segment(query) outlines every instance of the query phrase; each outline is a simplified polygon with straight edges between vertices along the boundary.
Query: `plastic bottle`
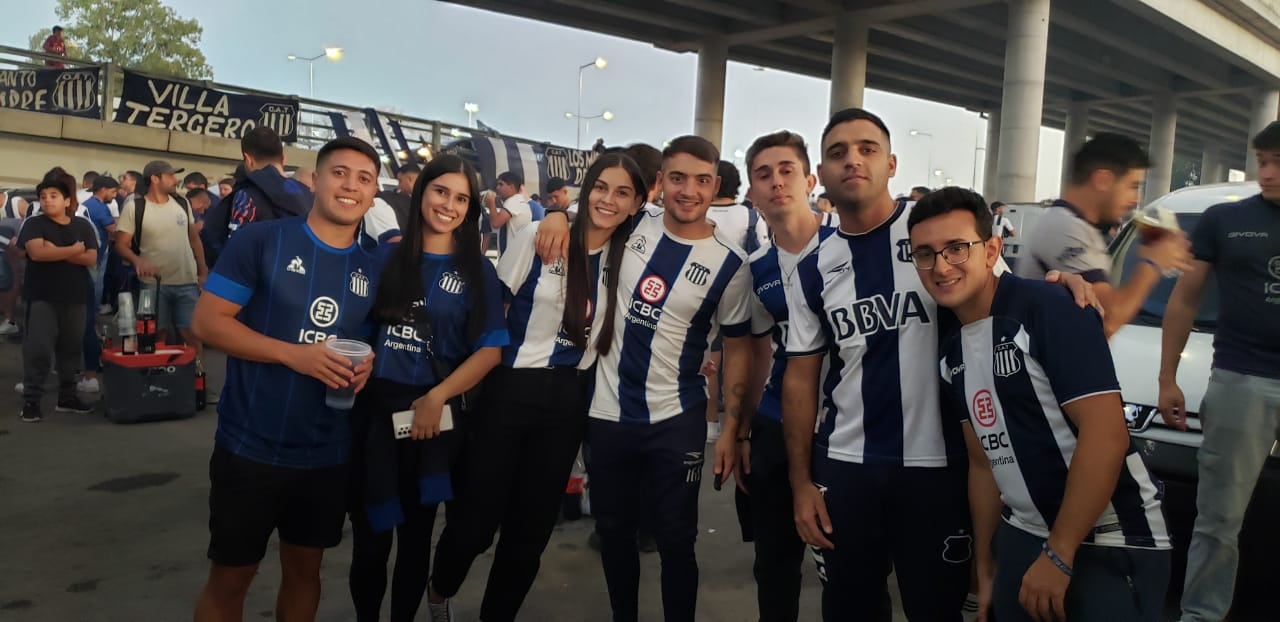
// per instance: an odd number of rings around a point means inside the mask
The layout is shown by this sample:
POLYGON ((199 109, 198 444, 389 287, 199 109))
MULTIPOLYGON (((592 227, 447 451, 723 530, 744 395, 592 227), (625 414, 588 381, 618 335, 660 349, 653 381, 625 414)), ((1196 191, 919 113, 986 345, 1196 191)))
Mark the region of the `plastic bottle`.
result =
POLYGON ((131 292, 120 292, 118 299, 117 326, 120 340, 122 354, 133 355, 137 353, 137 338, 133 300, 131 292))
POLYGON ((146 288, 140 291, 139 298, 136 329, 139 353, 152 354, 156 349, 157 328, 155 298, 155 290, 146 288))

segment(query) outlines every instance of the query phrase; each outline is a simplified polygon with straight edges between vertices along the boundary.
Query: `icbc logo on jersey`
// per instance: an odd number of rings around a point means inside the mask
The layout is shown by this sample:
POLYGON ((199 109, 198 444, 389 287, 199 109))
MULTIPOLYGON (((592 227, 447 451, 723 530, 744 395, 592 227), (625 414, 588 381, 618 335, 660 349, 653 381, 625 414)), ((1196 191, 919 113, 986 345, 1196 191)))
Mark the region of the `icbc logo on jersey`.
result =
MULTIPOLYGON (((321 329, 330 327, 337 322, 339 315, 339 307, 334 299, 326 296, 322 296, 315 299, 309 307, 309 318, 314 326, 321 329)), ((299 330, 298 343, 319 343, 325 341, 329 336, 325 331, 304 329, 299 330)))
POLYGON ((654 304, 660 302, 664 298, 667 291, 667 285, 661 277, 656 275, 651 275, 644 278, 639 285, 638 291, 642 299, 650 304, 654 304))
POLYGON ((993 400, 990 391, 983 389, 978 392, 973 398, 972 411, 973 416, 982 427, 992 427, 995 423, 996 417, 996 413, 993 400))

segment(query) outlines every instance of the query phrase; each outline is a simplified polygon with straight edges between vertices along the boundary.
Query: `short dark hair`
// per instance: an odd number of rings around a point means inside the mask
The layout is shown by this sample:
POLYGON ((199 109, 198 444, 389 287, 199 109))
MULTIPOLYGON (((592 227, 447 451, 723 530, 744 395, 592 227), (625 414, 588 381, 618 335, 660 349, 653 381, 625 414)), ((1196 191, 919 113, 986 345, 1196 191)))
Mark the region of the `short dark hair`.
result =
POLYGON ((535 193, 529 196, 529 200, 533 202, 541 202, 541 197, 540 195, 535 193))
POLYGON ((917 192, 923 195, 926 195, 932 191, 932 189, 928 187, 924 186, 915 186, 911 188, 911 192, 917 192))
POLYGON ((63 31, 64 30, 62 26, 58 25, 57 25, 52 28, 52 33, 59 33, 63 31))
POLYGON ((1136 140, 1129 137, 1114 133, 1103 132, 1096 135, 1086 143, 1072 156, 1071 183, 1075 185, 1086 184, 1095 171, 1107 170, 1119 177, 1127 174, 1130 170, 1150 168, 1151 163, 1147 154, 1136 140))
POLYGON ((660 171, 663 155, 657 148, 645 143, 634 143, 625 148, 623 152, 636 162, 649 185, 645 189, 646 191, 652 188, 657 182, 657 178, 660 171))
POLYGON ((208 196, 211 204, 213 200, 212 196, 209 196, 209 191, 201 188, 195 188, 190 190, 185 193, 185 197, 189 200, 192 200, 198 196, 203 195, 208 196))
POLYGON ((397 177, 401 175, 408 174, 421 174, 421 168, 415 163, 411 162, 401 166, 397 173, 397 177))
POLYGON ((362 139, 350 136, 335 138, 327 143, 317 152, 315 168, 319 169, 335 151, 348 150, 355 151, 367 157, 374 164, 375 172, 381 168, 381 162, 377 153, 371 145, 362 139))
POLYGON ((82 177, 82 182, 90 182, 95 179, 100 175, 98 172, 90 170, 84 173, 82 177))
POLYGON ((995 201, 990 204, 990 210, 994 213, 997 208, 1004 207, 1006 204, 1003 202, 999 201, 995 201))
POLYGON ((283 160, 283 145, 279 136, 274 130, 265 126, 258 126, 245 133, 241 140, 241 152, 249 155, 256 159, 274 162, 283 160))
POLYGON ((196 184, 202 186, 207 187, 209 182, 206 176, 199 172, 193 172, 186 175, 183 181, 183 185, 192 184, 196 184))
POLYGON ((234 186, 235 184, 235 179, 232 177, 225 177, 220 179, 218 183, 219 185, 226 184, 234 186))
POLYGON ((720 158, 719 150, 715 145, 706 139, 695 135, 685 135, 673 139, 662 152, 662 159, 664 163, 668 159, 678 154, 687 154, 705 162, 718 165, 720 158))
POLYGON ((811 164, 805 141, 801 135, 787 130, 782 130, 758 137, 751 145, 746 152, 746 163, 748 175, 752 174, 751 170, 754 166, 754 160, 765 150, 775 147, 789 147, 795 151, 802 163, 804 174, 809 175, 811 171, 811 164))
MULTIPOLYGON (((555 176, 548 179, 545 189, 548 194, 562 189, 568 186, 565 179, 555 176)), ((637 193, 641 190, 637 189, 637 193)))
POLYGON ((73 179, 69 181, 67 176, 56 174, 47 174, 37 186, 36 189, 37 196, 46 189, 56 189, 66 198, 70 198, 74 196, 74 190, 71 186, 73 179))
POLYGON ((521 188, 524 184, 523 176, 519 173, 514 171, 508 170, 498 175, 497 181, 501 183, 505 183, 516 188, 521 188))
POLYGON ((1251 145, 1254 150, 1263 151, 1280 151, 1280 121, 1273 121, 1255 136, 1251 139, 1251 145))
POLYGON ((859 120, 866 120, 876 125, 885 135, 887 141, 891 141, 891 136, 887 126, 880 117, 864 109, 863 108, 847 108, 833 114, 830 118, 822 133, 821 140, 823 143, 832 130, 839 125, 859 120))
POLYGON ((926 220, 954 211, 964 211, 974 214, 976 231, 982 241, 992 238, 993 216, 984 198, 974 191, 954 186, 949 186, 931 192, 917 201, 908 218, 908 233, 916 225, 926 220))
POLYGON ((142 176, 141 172, 134 170, 128 170, 122 177, 128 177, 132 179, 136 182, 142 181, 142 176))
POLYGON ((718 175, 721 180, 719 189, 716 196, 716 199, 727 198, 736 200, 738 195, 741 184, 741 179, 740 174, 736 166, 731 162, 722 159, 718 164, 718 175))

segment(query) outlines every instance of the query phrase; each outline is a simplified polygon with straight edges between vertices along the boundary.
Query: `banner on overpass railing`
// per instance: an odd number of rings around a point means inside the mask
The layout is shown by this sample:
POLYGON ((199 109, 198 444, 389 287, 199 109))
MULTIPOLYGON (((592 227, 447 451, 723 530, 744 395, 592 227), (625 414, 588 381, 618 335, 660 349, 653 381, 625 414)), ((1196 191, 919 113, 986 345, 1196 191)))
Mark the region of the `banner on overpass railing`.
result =
POLYGON ((115 114, 114 122, 181 132, 233 139, 238 139, 254 127, 265 126, 274 130, 286 144, 296 142, 299 106, 296 99, 229 93, 193 83, 157 77, 125 70, 121 99, 115 114))
POLYGON ((61 115, 66 115, 97 119, 101 117, 99 101, 99 67, 73 69, 0 69, 0 108, 4 108, 61 115))

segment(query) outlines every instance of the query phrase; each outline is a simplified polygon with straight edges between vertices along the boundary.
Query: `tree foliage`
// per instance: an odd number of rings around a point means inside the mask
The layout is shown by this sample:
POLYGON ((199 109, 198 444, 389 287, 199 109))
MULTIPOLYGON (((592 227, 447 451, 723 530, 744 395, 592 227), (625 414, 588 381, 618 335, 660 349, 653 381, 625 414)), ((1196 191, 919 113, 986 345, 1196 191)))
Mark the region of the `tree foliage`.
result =
MULTIPOLYGON (((194 79, 212 79, 212 70, 198 46, 203 32, 202 28, 194 19, 184 19, 159 0, 58 0, 56 12, 65 30, 63 36, 76 44, 67 46, 68 57, 103 63, 108 62, 142 71, 194 79)), ((52 29, 44 28, 30 38, 31 49, 39 50, 52 29)))

